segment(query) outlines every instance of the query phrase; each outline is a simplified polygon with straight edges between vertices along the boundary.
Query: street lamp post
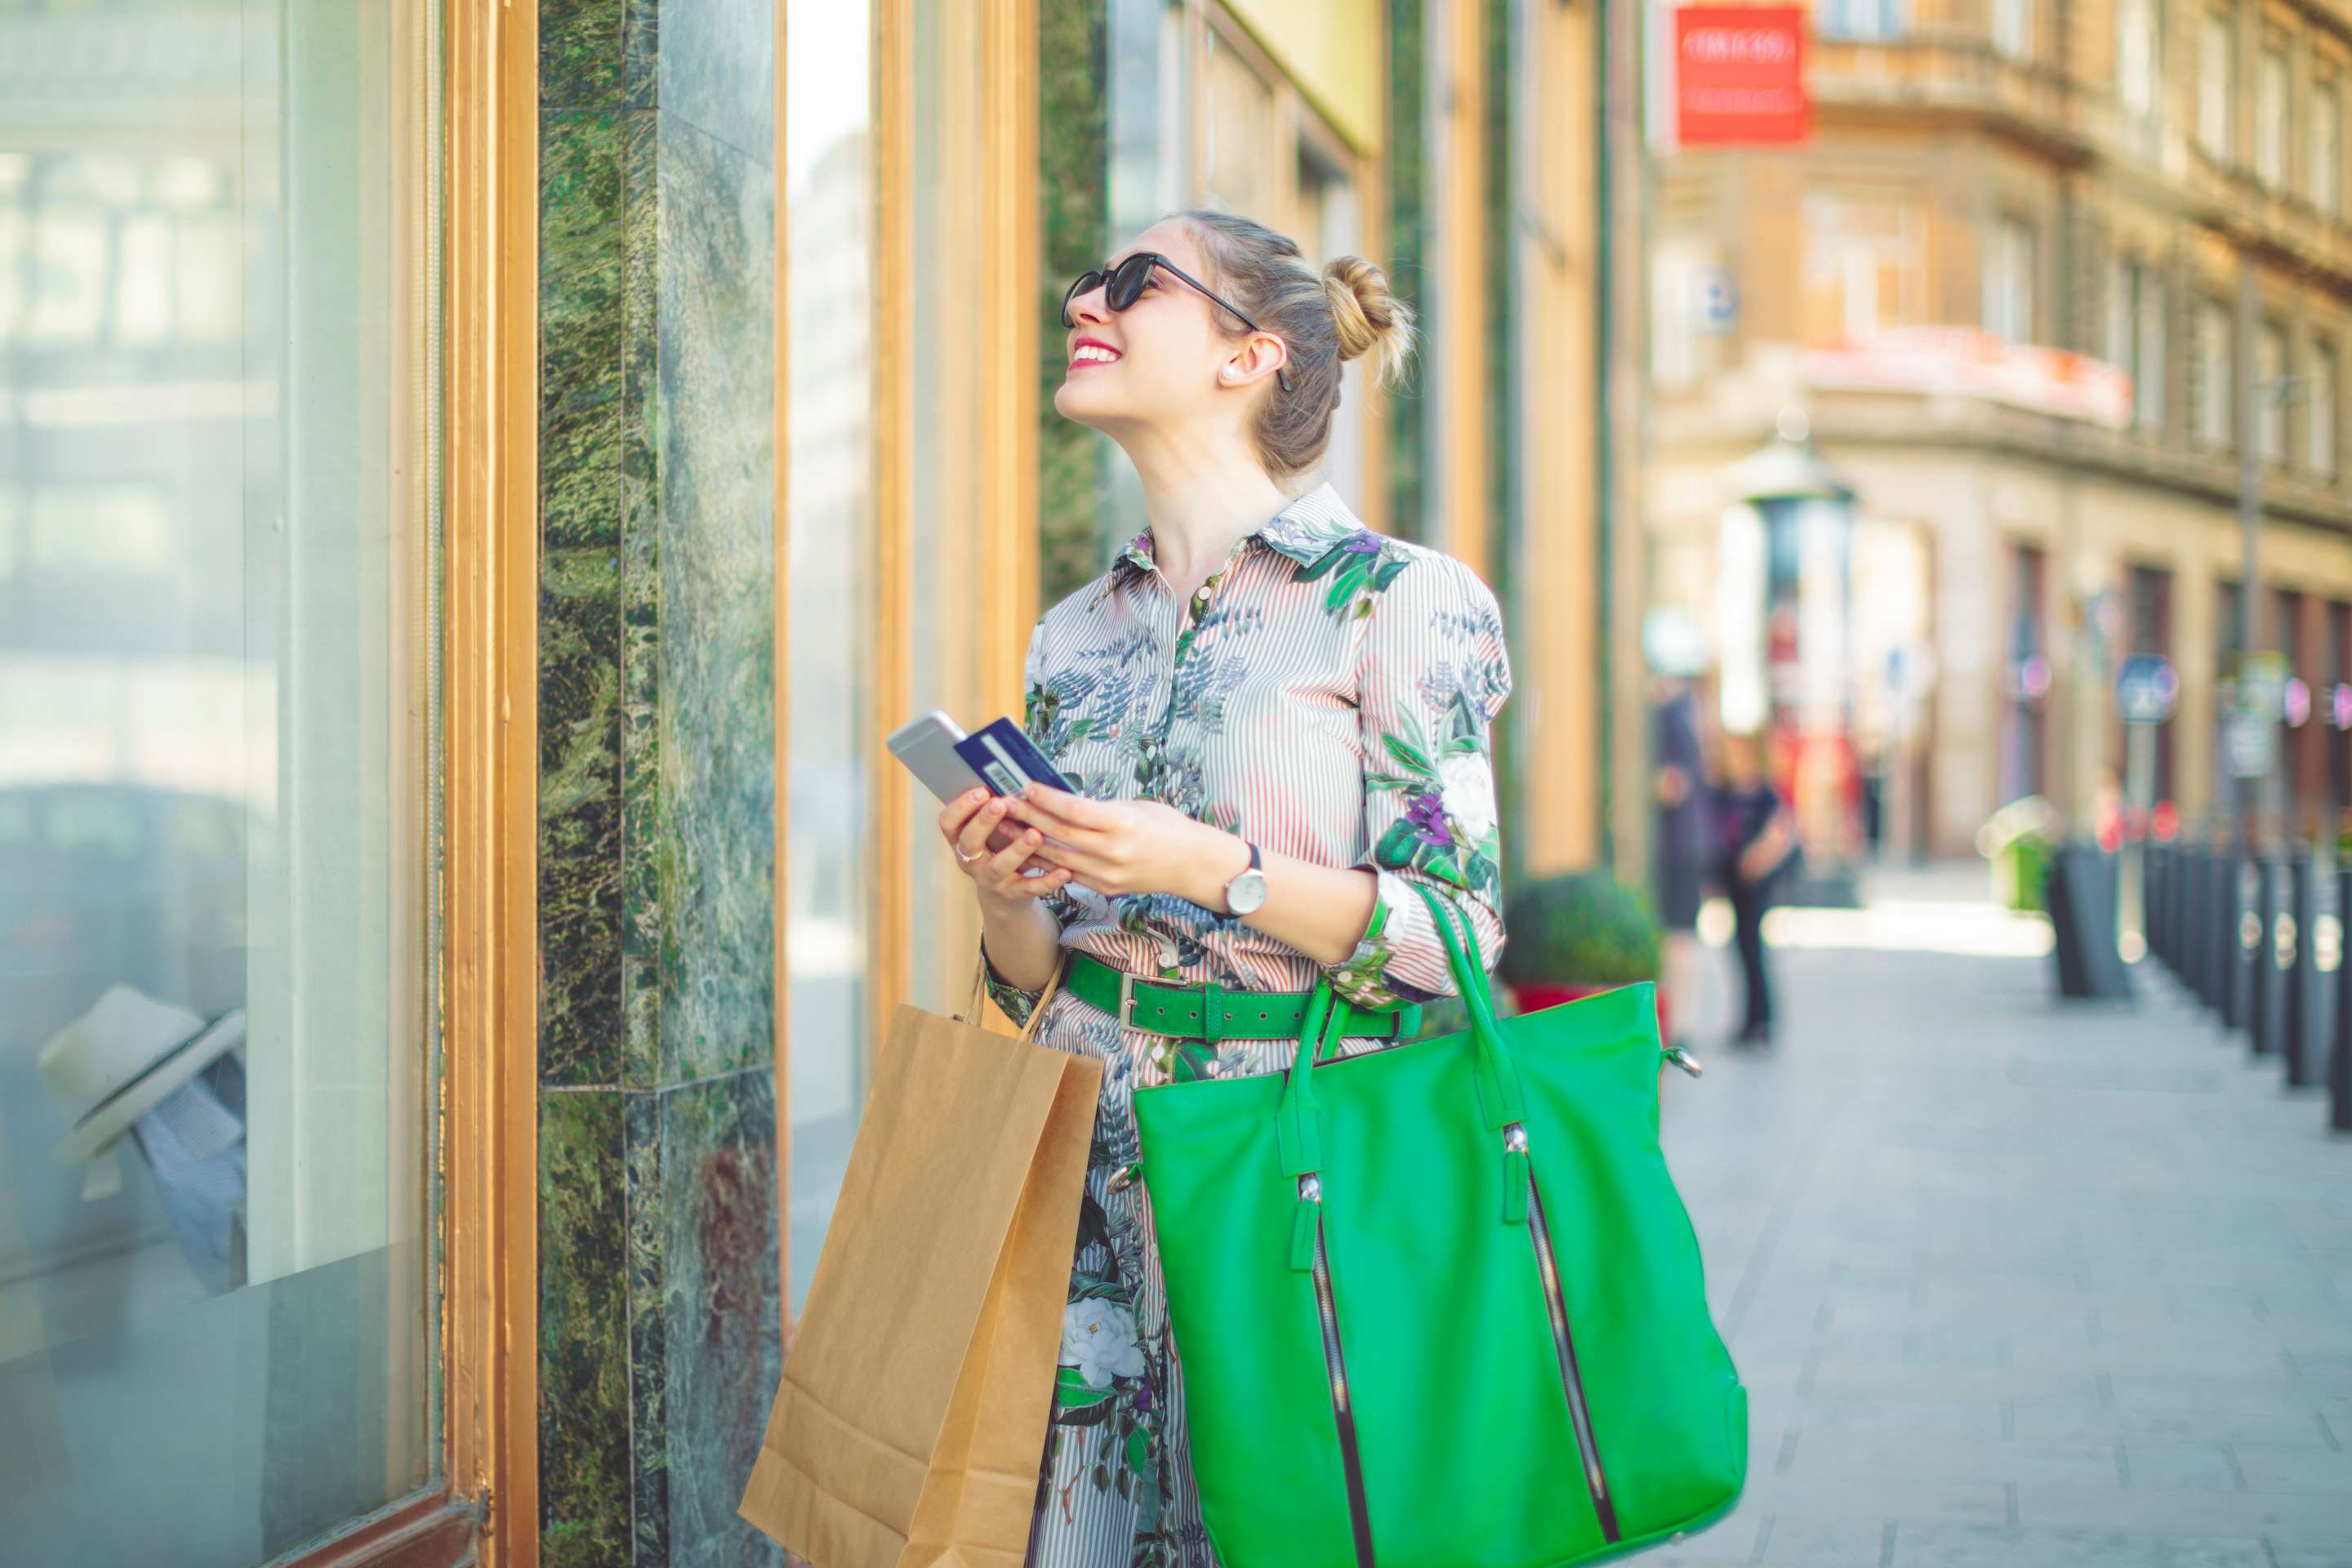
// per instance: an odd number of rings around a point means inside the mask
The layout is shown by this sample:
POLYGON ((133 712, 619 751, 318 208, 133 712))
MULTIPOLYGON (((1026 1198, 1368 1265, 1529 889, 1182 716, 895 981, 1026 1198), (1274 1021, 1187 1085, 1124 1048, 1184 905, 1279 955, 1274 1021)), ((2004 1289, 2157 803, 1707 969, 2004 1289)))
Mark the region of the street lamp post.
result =
POLYGON ((1718 633, 1723 639, 1722 698, 1726 728, 1737 731, 1762 723, 1795 731, 1791 804, 1807 850, 1804 895, 1813 901, 1851 902, 1854 898, 1851 631, 1852 535, 1856 492, 1812 447, 1805 415, 1792 406, 1778 419, 1778 439, 1732 468, 1732 503, 1724 519, 1724 574, 1718 588, 1718 633))

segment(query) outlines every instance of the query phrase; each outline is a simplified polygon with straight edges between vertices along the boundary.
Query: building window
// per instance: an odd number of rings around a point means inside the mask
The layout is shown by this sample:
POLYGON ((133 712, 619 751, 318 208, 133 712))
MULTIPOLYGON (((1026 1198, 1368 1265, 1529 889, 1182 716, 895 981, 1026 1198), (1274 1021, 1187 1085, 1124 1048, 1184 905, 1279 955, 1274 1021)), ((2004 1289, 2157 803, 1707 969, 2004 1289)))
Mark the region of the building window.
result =
POLYGON ((2334 691, 2336 685, 2352 679, 2352 605, 2335 601, 2327 605, 2326 643, 2323 652, 2323 682, 2319 693, 2315 693, 2314 722, 2322 726, 2327 751, 2331 797, 2339 810, 2352 804, 2352 737, 2334 729, 2334 691))
POLYGON ((1280 221, 1275 211, 1276 160, 1269 154, 1277 144, 1275 88, 1213 27, 1209 32, 1206 66, 1208 118, 1202 132, 1204 146, 1204 201, 1207 205, 1268 222, 1280 221))
MULTIPOLYGON (((437 0, 392 0, 325 13, 217 6, 10 10, 10 125, 0 157, 0 353, 7 365, 0 510, 0 1559, 12 1563, 249 1563, 280 1557, 441 1478, 440 1157, 438 1103, 473 1097, 461 1074, 442 1081, 441 864, 443 698, 488 669, 442 665, 443 541, 483 534, 443 511, 441 485, 444 445, 438 282, 441 226, 467 220, 441 193, 437 0)), ((576 508, 536 562, 563 594, 614 578, 578 543, 576 508)), ((617 382, 583 365, 574 331, 547 379, 566 400, 617 382)), ((552 805, 545 820, 561 843, 584 820, 552 805)), ((566 596, 564 634, 595 618, 566 596)), ((596 676, 617 675, 618 635, 596 676)))
POLYGON ((1709 248, 1681 240, 1660 247, 1653 266, 1652 374, 1659 388, 1688 387, 1717 367, 1716 343, 1737 328, 1737 285, 1729 270, 1717 263, 1709 248))
POLYGON ((2126 373, 2133 388, 2133 424, 2142 428, 2160 428, 2163 417, 2164 327, 2161 281, 2152 268, 2134 257, 2116 259, 2109 281, 2107 353, 2110 363, 2126 373))
POLYGON ((1992 42, 1997 50, 2012 58, 2030 58, 2033 53, 2032 34, 2033 22, 2032 0, 1992 0, 1992 42))
POLYGON ((1885 329, 1917 323, 1920 316, 1917 226, 1907 201, 1891 196, 1818 191, 1806 195, 1802 209, 1804 246, 1801 287, 1801 336, 1806 344, 1826 346, 1865 342, 1885 329))
POLYGON ((1990 238, 1984 278, 1983 325, 1988 331, 2006 341, 2021 343, 2033 340, 2034 235, 2030 225, 2018 217, 2004 216, 1996 221, 1990 238))
POLYGON ((2144 119, 2155 113, 2158 100, 2159 24, 2153 0, 2119 0, 2117 10, 2117 92, 2120 104, 2128 114, 2144 119))
POLYGON ((2255 372, 2259 449, 2265 462, 2282 465, 2286 461, 2286 403, 2284 380, 2287 360, 2285 331, 2276 323, 2265 321, 2258 334, 2255 372))
POLYGON ((2232 150, 2231 124, 2234 111, 2235 39, 2230 22, 2221 15, 2208 13, 2201 22, 2199 62, 2198 140, 2200 146, 2216 159, 2227 160, 2232 150))
MULTIPOLYGON (((2172 587, 2170 572, 2163 567, 2134 564, 2129 573, 2130 648, 2133 653, 2170 658, 2172 655, 2171 618, 2172 587)), ((2168 721, 2158 726, 2152 800, 2170 800, 2174 793, 2174 725, 2168 721)))
POLYGON ((2285 184, 2285 153, 2288 134, 2289 101, 2286 58, 2281 49, 2266 47, 2262 56, 2259 68, 2255 161, 2257 177, 2267 185, 2282 190, 2285 184))
POLYGON ((2307 421, 2306 453, 2308 467, 2313 473, 2332 479, 2336 475, 2336 445, 2338 353, 2333 342, 2316 339, 2311 346, 2309 383, 2304 390, 2307 421))
POLYGON ((2225 447, 2232 444, 2232 416, 2234 408, 2233 358, 2231 352, 2231 312, 2219 301, 2208 300, 2200 305, 2198 320, 2198 362, 2197 436, 2208 447, 2225 447))
POLYGON ((1901 36, 1906 28, 1906 0, 1824 0, 1815 12, 1817 32, 1823 37, 1852 39, 1890 38, 1901 36))
POLYGON ((2312 201, 2319 212, 2332 219, 2341 212, 2341 153, 2342 100, 2338 84, 2331 78, 2315 85, 2307 180, 2312 201))

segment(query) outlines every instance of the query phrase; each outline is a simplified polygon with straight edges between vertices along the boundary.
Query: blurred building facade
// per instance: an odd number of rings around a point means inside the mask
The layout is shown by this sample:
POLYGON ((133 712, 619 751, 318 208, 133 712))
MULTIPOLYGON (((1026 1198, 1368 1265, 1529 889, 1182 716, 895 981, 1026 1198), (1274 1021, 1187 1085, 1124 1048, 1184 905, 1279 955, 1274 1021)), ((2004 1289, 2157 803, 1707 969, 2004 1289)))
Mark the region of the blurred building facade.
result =
POLYGON ((2280 776, 2290 829, 2329 832, 2352 784, 2352 753, 2330 693, 2352 674, 2352 477, 2345 472, 2344 364, 2352 345, 2352 226, 2347 226, 2346 94, 2352 91, 2352 10, 2339 5, 2214 5, 2179 0, 1841 0, 1811 14, 1811 139, 1783 149, 1675 146, 1670 79, 1653 81, 1649 461, 1643 488, 1653 602, 1713 615, 1744 460, 1771 441, 1796 436, 1853 491, 1843 658, 1856 786, 1871 782, 1889 847, 1963 854, 1991 811, 2037 793, 2091 829, 2112 805, 2125 745, 2111 691, 2120 658, 2161 653, 2181 675, 2179 704, 2158 735, 2157 794, 2193 823, 2230 805, 2218 734, 2237 647, 2284 649, 2310 701, 2287 704, 2280 776), (2247 645, 2237 610, 2240 358, 2252 354, 2262 514, 2258 620, 2247 645), (2258 309, 2249 344, 2238 327, 2242 268, 2251 268, 2258 309))

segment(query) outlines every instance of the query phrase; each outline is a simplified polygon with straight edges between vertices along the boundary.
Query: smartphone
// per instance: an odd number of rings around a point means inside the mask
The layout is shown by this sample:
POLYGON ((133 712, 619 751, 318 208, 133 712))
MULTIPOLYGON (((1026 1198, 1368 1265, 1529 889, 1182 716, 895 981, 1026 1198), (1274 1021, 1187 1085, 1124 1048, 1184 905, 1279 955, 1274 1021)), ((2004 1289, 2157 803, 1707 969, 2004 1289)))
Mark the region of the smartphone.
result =
POLYGON ((1024 731, 1009 718, 1002 718, 954 743, 955 752, 995 795, 1017 795, 1028 783, 1036 782, 1067 793, 1076 793, 1031 742, 1024 731))
POLYGON ((985 782, 958 752, 957 744, 966 739, 965 731, 945 711, 935 710, 916 718, 892 733, 887 740, 888 750, 943 804, 975 787, 984 787, 985 782))

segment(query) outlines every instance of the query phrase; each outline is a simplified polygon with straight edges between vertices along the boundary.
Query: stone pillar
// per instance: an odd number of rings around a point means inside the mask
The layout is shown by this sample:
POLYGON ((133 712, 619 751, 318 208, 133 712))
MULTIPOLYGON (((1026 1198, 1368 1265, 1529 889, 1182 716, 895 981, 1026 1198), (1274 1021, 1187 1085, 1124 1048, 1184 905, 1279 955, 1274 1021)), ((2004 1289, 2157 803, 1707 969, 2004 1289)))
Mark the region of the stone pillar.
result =
POLYGON ((782 1553, 733 1516, 781 1364, 773 1034, 773 557, 774 0, 547 0, 541 12, 541 600, 540 1461, 541 1563, 569 1565, 774 1563, 782 1553))

